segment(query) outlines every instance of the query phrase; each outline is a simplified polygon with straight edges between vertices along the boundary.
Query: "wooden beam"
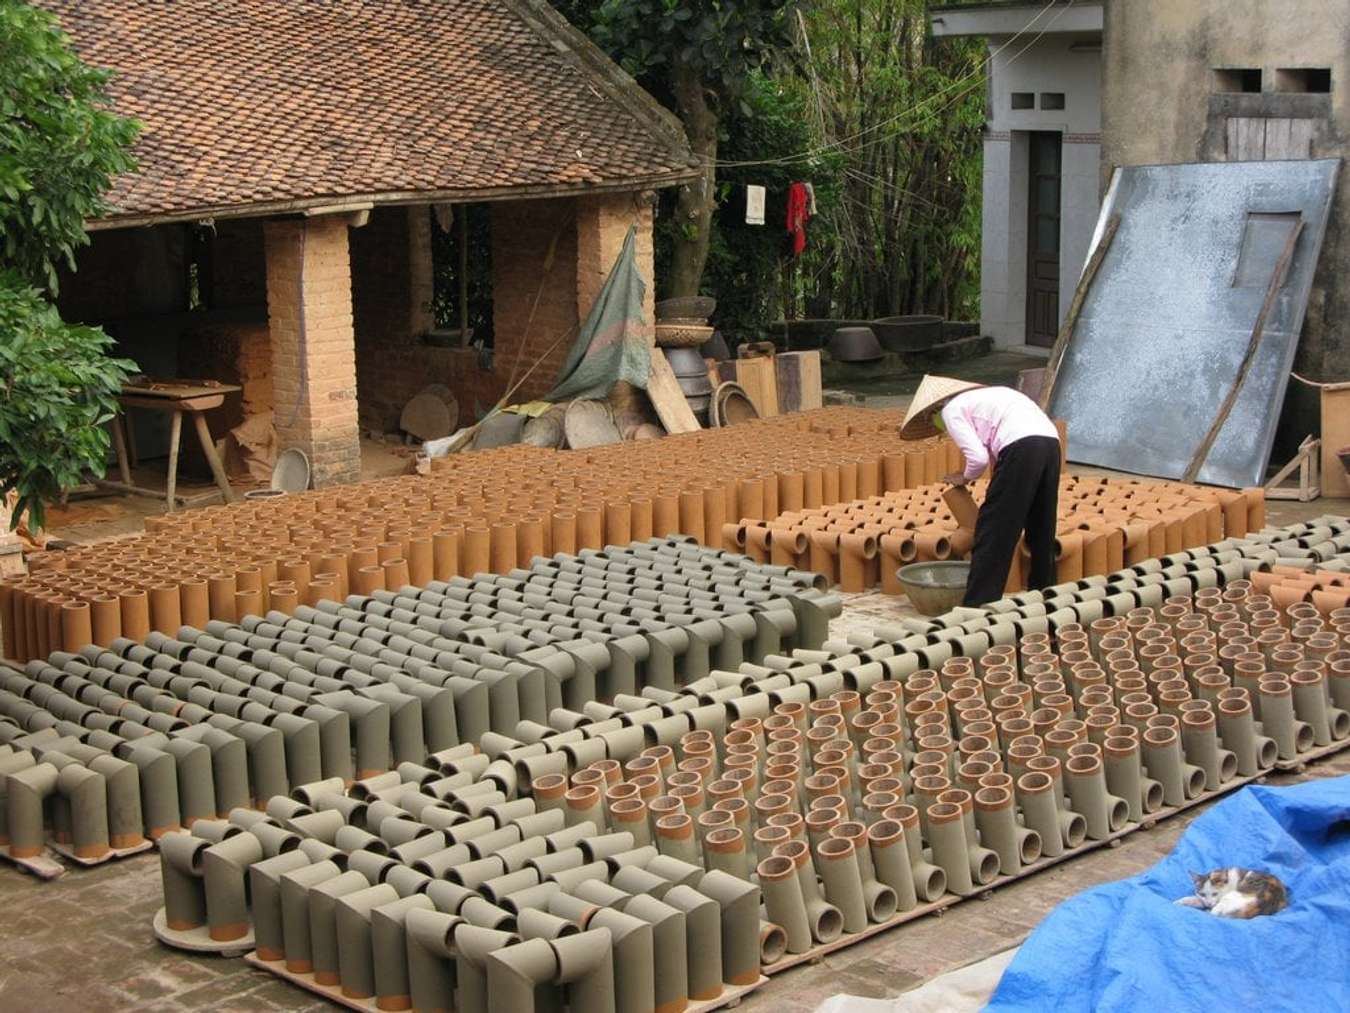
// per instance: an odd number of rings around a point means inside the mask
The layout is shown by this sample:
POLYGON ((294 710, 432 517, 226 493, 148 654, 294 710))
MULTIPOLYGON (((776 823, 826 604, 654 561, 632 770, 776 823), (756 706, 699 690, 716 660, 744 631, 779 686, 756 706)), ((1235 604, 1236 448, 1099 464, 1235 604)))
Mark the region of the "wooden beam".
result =
POLYGON ((1039 405, 1043 410, 1048 407, 1061 364, 1087 295, 1120 225, 1121 217, 1117 212, 1108 219, 1103 235, 1087 262, 1053 346, 1048 360, 1039 405))
POLYGON ((1183 482, 1194 482, 1223 426, 1229 417, 1252 366, 1262 338, 1267 317, 1287 274, 1298 239, 1305 224, 1300 217, 1291 230, 1274 268, 1263 300, 1254 323, 1245 354, 1240 364, 1233 385, 1219 408, 1209 428, 1183 474, 1183 482))

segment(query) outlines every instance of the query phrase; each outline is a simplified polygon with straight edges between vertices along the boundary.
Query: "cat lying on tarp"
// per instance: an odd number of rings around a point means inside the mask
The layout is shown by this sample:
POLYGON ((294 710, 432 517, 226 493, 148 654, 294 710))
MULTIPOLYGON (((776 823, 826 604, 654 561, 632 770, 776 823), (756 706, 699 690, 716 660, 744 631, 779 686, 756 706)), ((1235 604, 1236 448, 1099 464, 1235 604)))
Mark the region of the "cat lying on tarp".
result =
POLYGON ((1288 897, 1284 885, 1278 878, 1263 872, 1237 867, 1216 869, 1208 874, 1190 873, 1196 886, 1194 895, 1178 899, 1175 903, 1204 910, 1217 917, 1244 919, 1274 914, 1288 906, 1288 897))

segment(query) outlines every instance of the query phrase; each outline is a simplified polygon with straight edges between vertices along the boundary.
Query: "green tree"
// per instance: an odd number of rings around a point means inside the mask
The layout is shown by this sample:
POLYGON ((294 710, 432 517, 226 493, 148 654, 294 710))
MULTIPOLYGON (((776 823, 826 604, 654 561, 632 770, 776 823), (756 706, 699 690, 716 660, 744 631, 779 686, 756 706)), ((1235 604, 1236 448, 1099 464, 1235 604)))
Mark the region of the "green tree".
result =
POLYGON ((133 363, 106 357, 111 338, 94 329, 64 324, 48 301, 57 289, 57 264, 75 268, 75 250, 88 243, 85 221, 106 211, 103 198, 115 175, 134 167, 129 150, 138 126, 110 111, 105 73, 82 64, 52 16, 18 0, 0 0, 0 494, 19 493, 14 525, 26 508, 35 524, 43 523, 44 504, 78 481, 84 468, 102 475, 109 439, 102 426, 116 409, 116 395, 133 363))
POLYGON ((810 255, 818 285, 816 302, 832 307, 832 316, 867 319, 904 313, 932 313, 962 319, 978 311, 982 137, 985 114, 985 50, 980 40, 934 40, 929 33, 925 0, 817 0, 806 13, 803 43, 793 51, 792 87, 809 102, 819 144, 835 151, 842 162, 844 185, 839 201, 828 207, 813 230, 814 248, 810 255))
MULTIPOLYGON (((589 33, 630 72, 675 109, 685 127, 692 148, 704 167, 699 178, 679 187, 671 259, 664 286, 671 296, 698 294, 712 235, 712 220, 716 203, 719 120, 734 109, 749 110, 743 100, 753 72, 766 66, 775 55, 790 44, 796 0, 602 0, 589 33)), ((585 5, 572 0, 567 14, 576 20, 585 5)))

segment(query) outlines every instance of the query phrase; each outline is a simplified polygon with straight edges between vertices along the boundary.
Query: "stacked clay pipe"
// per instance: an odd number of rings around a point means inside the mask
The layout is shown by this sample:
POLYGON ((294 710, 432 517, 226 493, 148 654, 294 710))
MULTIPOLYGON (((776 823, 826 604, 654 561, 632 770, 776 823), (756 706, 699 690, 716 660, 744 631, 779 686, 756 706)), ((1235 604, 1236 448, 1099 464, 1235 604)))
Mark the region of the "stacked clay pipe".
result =
POLYGON ((1280 606, 1287 607, 1299 602, 1311 602, 1321 613, 1327 614, 1350 607, 1350 572, 1319 569, 1312 571, 1286 565, 1276 565, 1269 573, 1253 574, 1253 582, 1280 606))
MULTIPOLYGON (((514 737, 488 733, 473 747, 458 746, 343 789, 339 780, 303 786, 258 812, 232 812, 227 826, 210 822, 163 850, 168 925, 229 942, 253 928, 259 958, 309 982, 394 1008, 431 977, 472 1009, 498 1000, 531 1005, 507 967, 486 974, 479 943, 495 943, 516 962, 533 938, 555 943, 609 925, 613 985, 640 1009, 714 995, 720 984, 746 982, 781 958, 973 894, 1234 785, 1350 734, 1350 614, 1321 618, 1307 603, 1282 612, 1238 575, 1251 559, 1221 548, 1179 563, 1144 565, 1103 584, 1065 585, 1032 602, 973 618, 908 643, 828 641, 680 686, 550 712, 547 728, 523 721, 514 737), (720 937, 698 954, 682 885, 718 902, 720 937), (220 881, 204 882, 208 862, 190 859, 221 847, 220 881), (1143 608, 1134 595, 1177 591, 1181 581, 1191 590, 1143 608), (231 833, 257 836, 226 848, 209 842, 231 833), (244 876, 252 882, 253 911, 242 901, 244 876), (308 839, 268 846, 291 833, 308 839), (320 926, 307 936, 286 927, 320 926), (670 949, 656 944, 664 925, 670 949), (1162 577, 1174 565, 1187 576, 1162 577)), ((537 945, 531 986, 563 984, 559 954, 537 945)))
MULTIPOLYGON (((755 558, 818 572, 848 593, 879 586, 888 594, 903 593, 894 572, 904 563, 965 557, 973 540, 974 517, 956 517, 945 500, 942 485, 888 487, 882 495, 810 509, 787 511, 761 522, 727 525, 726 542, 755 558)), ((1060 582, 1105 574, 1137 562, 1228 537, 1239 538, 1265 525, 1262 489, 1237 492, 1165 482, 1070 476, 1061 480, 1057 545, 1057 574, 1060 582)), ((1008 585, 1018 590, 1027 556, 1023 545, 1008 585)), ((981 481, 973 489, 981 500, 988 483, 981 481)))
POLYGON ((434 472, 147 518, 145 535, 31 556, 29 576, 0 583, 0 623, 5 657, 21 661, 91 642, 105 646, 120 635, 139 640, 152 630, 171 635, 182 624, 197 626, 272 610, 290 613, 298 604, 465 575, 508 572, 534 558, 677 534, 722 549, 725 523, 775 517, 781 512, 866 498, 905 485, 905 461, 920 460, 925 480, 936 481, 947 468, 955 447, 948 441, 904 442, 896 437, 897 413, 835 408, 665 439, 576 452, 517 446, 436 459, 434 472))
MULTIPOLYGON (((185 577, 176 584, 161 577, 113 595, 104 592, 88 593, 80 585, 82 570, 40 570, 18 582, 0 585, 0 618, 4 656, 19 661, 45 657, 54 650, 76 651, 88 643, 106 647, 120 636, 140 642, 152 631, 172 636, 182 624, 200 629, 212 620, 233 623, 238 617, 276 612, 291 615, 301 604, 295 588, 302 585, 307 589, 304 604, 313 605, 320 599, 341 600, 351 593, 366 595, 410 585, 423 588, 455 568, 440 558, 442 548, 452 561, 457 552, 455 536, 428 540, 413 538, 406 543, 413 566, 400 556, 390 556, 383 564, 360 566, 366 549, 276 560, 251 563, 232 573, 223 570, 204 577, 185 577), (271 580, 279 572, 286 580, 271 580)), ((740 555, 720 557, 678 538, 659 540, 678 549, 644 550, 645 557, 629 556, 630 577, 659 583, 671 553, 740 560, 740 555)), ((124 562, 115 543, 105 550, 109 562, 99 564, 100 571, 111 571, 124 562)), ((712 589, 729 568, 723 565, 718 572, 688 578, 712 589)), ((51 557, 94 558, 103 546, 92 546, 51 557)), ((392 541, 371 549, 376 554, 404 551, 392 541)), ((534 568, 542 556, 533 550, 524 565, 534 568)), ((820 580, 805 573, 791 578, 798 583, 820 580)), ((513 561, 499 572, 508 574, 515 569, 513 561)), ((539 564, 545 571, 555 563, 545 559, 539 564)))
MULTIPOLYGON (((77 857, 91 860, 241 806, 257 805, 294 785, 327 776, 349 781, 497 731, 515 732, 546 721, 551 710, 698 680, 715 665, 733 668, 787 648, 820 645, 839 603, 804 586, 810 579, 675 540, 542 562, 515 578, 459 579, 451 585, 300 608, 296 616, 247 617, 243 626, 208 621, 205 631, 183 626, 175 638, 153 633, 143 645, 124 638, 30 662, 22 673, 0 665, 0 806, 21 807, 1 844, 13 858, 35 857, 44 847, 44 799, 66 813, 66 798, 76 791, 74 850, 77 857)), ((53 820, 52 844, 67 845, 68 820, 53 820)))

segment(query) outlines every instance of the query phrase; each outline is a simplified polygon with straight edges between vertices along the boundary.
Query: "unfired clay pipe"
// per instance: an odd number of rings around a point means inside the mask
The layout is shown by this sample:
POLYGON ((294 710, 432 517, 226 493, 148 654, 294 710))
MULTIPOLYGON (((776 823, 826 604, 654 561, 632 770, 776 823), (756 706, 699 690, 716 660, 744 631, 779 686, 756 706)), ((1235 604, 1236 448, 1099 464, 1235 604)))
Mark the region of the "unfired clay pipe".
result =
POLYGON ((748 985, 757 982, 760 972, 759 910, 759 889, 754 885, 719 871, 705 873, 697 887, 699 892, 717 901, 721 911, 723 981, 732 985, 748 985))
POLYGON ((371 917, 374 909, 399 900, 397 891, 385 882, 338 898, 335 908, 339 974, 343 996, 353 999, 369 999, 375 995, 375 977, 371 917))
POLYGON ((407 948, 407 969, 411 1007, 419 1011, 448 1011, 455 1008, 455 967, 454 932, 464 922, 458 917, 432 908, 412 907, 405 916, 407 948))
POLYGON ((187 833, 179 832, 165 835, 159 843, 161 875, 167 927, 174 931, 189 931, 206 925, 206 906, 202 875, 202 855, 211 842, 187 833))
POLYGON ((251 833, 245 832, 228 838, 208 848, 203 854, 202 863, 209 934, 212 940, 220 942, 243 938, 250 930, 250 921, 244 881, 248 866, 264 858, 262 842, 251 833))
POLYGON ((286 969, 292 973, 305 974, 314 972, 310 927, 309 890, 342 874, 344 870, 334 861, 326 860, 283 873, 279 880, 281 897, 283 938, 283 949, 286 969))
POLYGON ((456 1008, 464 1013, 489 1013, 490 1009, 486 962, 490 954, 521 942, 519 936, 512 933, 462 923, 454 927, 454 953, 458 988, 456 1008))

